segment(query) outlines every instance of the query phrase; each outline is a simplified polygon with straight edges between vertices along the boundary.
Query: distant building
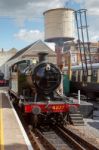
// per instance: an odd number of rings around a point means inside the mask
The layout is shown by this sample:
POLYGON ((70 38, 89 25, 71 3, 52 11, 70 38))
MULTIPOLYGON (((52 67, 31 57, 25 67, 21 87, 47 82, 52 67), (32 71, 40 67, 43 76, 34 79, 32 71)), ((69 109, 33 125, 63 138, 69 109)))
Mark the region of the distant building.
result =
MULTIPOLYGON (((68 66, 68 60, 70 54, 71 56, 71 61, 72 65, 77 65, 81 64, 80 52, 78 44, 73 42, 69 42, 64 44, 63 57, 65 65, 66 66, 68 66)), ((94 42, 90 42, 90 51, 92 63, 99 63, 99 42, 95 42, 94 44, 94 42)), ((85 50, 87 48, 87 44, 85 42, 85 50)), ((83 47, 80 48, 83 50, 83 47)), ((84 56, 83 53, 82 55, 84 56)))
POLYGON ((4 73, 4 77, 6 80, 7 76, 7 66, 6 62, 13 56, 16 54, 17 50, 15 48, 9 49, 11 50, 6 51, 2 48, 0 51, 0 70, 4 73))

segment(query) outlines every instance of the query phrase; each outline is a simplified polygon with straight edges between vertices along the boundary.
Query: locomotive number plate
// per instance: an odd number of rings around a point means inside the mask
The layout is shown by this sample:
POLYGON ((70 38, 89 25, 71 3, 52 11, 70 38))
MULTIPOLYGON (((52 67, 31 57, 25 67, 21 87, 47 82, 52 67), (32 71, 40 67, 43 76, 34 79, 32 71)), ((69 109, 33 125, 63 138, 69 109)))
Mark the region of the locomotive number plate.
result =
POLYGON ((64 105, 62 106, 52 106, 52 109, 55 110, 62 110, 66 107, 64 105))

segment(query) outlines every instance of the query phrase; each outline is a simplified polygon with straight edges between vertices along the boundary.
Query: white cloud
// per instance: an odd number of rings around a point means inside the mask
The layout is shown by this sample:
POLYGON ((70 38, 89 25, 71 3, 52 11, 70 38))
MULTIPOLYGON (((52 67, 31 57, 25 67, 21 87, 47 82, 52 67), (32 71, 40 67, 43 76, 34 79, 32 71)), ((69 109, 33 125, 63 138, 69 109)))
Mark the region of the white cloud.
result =
POLYGON ((18 19, 21 18, 27 18, 25 19, 33 18, 35 16, 37 17, 38 14, 40 16, 43 15, 43 12, 49 9, 53 8, 64 7, 66 1, 69 1, 67 0, 56 0, 48 2, 50 1, 48 0, 36 0, 38 1, 32 0, 0 0, 0 15, 3 16, 9 16, 13 17, 12 16, 18 19))
POLYGON ((90 31, 90 41, 95 42, 99 40, 99 32, 94 31, 90 31))
POLYGON ((18 33, 14 34, 14 37, 17 39, 22 40, 28 42, 33 42, 40 39, 43 40, 44 38, 44 33, 38 30, 31 30, 21 29, 18 33))
MULTIPOLYGON (((66 2, 70 3, 74 2, 78 3, 81 8, 86 8, 88 11, 88 19, 89 17, 88 25, 90 26, 89 31, 90 31, 89 34, 90 35, 92 31, 96 37, 97 36, 98 38, 99 32, 98 30, 99 26, 99 0, 70 0, 55 0, 51 1, 47 0, 0 0, 0 16, 7 16, 15 18, 16 21, 18 25, 23 25, 24 21, 27 20, 33 20, 33 17, 35 22, 41 21, 43 17, 43 12, 49 9, 55 8, 64 7, 66 6, 66 2)), ((27 34, 30 40, 33 36, 30 31, 26 30, 23 32, 20 29, 19 33, 18 33, 15 35, 17 39, 18 38, 21 37, 21 40, 23 36, 19 34, 27 34)), ((28 38, 24 37, 23 40, 28 40, 28 38)), ((39 32, 40 36, 42 35, 40 31, 39 32)))
POLYGON ((79 4, 81 8, 84 8, 88 10, 87 13, 87 20, 89 21, 87 21, 89 28, 88 27, 89 33, 89 40, 91 41, 95 41, 95 42, 99 40, 99 0, 88 0, 90 1, 86 0, 74 0, 75 2, 79 4))
POLYGON ((47 46, 48 44, 48 48, 49 46, 54 52, 55 50, 55 43, 50 43, 46 42, 45 42, 47 46))
POLYGON ((17 25, 22 27, 24 25, 24 21, 27 20, 32 20, 30 19, 37 21, 38 23, 38 19, 40 21, 43 17, 43 12, 49 9, 61 7, 64 7, 66 2, 66 1, 70 1, 68 0, 54 0, 49 2, 49 0, 0 0, 0 16, 7 16, 13 18, 14 18, 14 20, 17 24, 17 25))
POLYGON ((84 6, 88 11, 87 12, 88 16, 87 14, 89 29, 89 36, 91 41, 95 41, 95 42, 99 40, 99 0, 88 0, 90 1, 83 0, 84 2, 84 6))
POLYGON ((88 1, 84 0, 85 6, 87 8, 90 15, 99 15, 99 0, 92 0, 88 1))

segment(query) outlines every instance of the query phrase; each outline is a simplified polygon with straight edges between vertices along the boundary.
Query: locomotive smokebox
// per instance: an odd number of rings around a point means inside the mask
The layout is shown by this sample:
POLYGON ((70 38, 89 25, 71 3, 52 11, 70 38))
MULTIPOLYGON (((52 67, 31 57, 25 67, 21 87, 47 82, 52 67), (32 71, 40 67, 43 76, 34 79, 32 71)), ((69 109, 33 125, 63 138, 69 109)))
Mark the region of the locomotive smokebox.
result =
POLYGON ((39 54, 38 52, 39 62, 39 63, 43 61, 47 61, 48 59, 48 53, 46 52, 40 52, 39 54))

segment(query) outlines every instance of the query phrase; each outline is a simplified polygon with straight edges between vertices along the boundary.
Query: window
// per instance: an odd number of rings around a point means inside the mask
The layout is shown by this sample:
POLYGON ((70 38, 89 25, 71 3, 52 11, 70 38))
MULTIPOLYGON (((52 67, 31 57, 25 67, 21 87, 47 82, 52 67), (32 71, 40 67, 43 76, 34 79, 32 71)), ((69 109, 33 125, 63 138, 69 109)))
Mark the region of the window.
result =
POLYGON ((80 82, 80 72, 82 71, 78 70, 78 82, 80 82))
POLYGON ((27 63, 26 63, 22 63, 18 65, 18 68, 21 73, 28 65, 27 63))
POLYGON ((76 81, 76 71, 72 71, 72 81, 76 81))
POLYGON ((90 52, 97 52, 97 47, 91 47, 90 50, 90 52))
POLYGON ((98 70, 94 69, 93 71, 92 69, 92 76, 91 81, 93 82, 97 82, 97 78, 98 70))
POLYGON ((65 45, 63 49, 64 52, 68 51, 69 49, 70 51, 70 45, 65 45))

